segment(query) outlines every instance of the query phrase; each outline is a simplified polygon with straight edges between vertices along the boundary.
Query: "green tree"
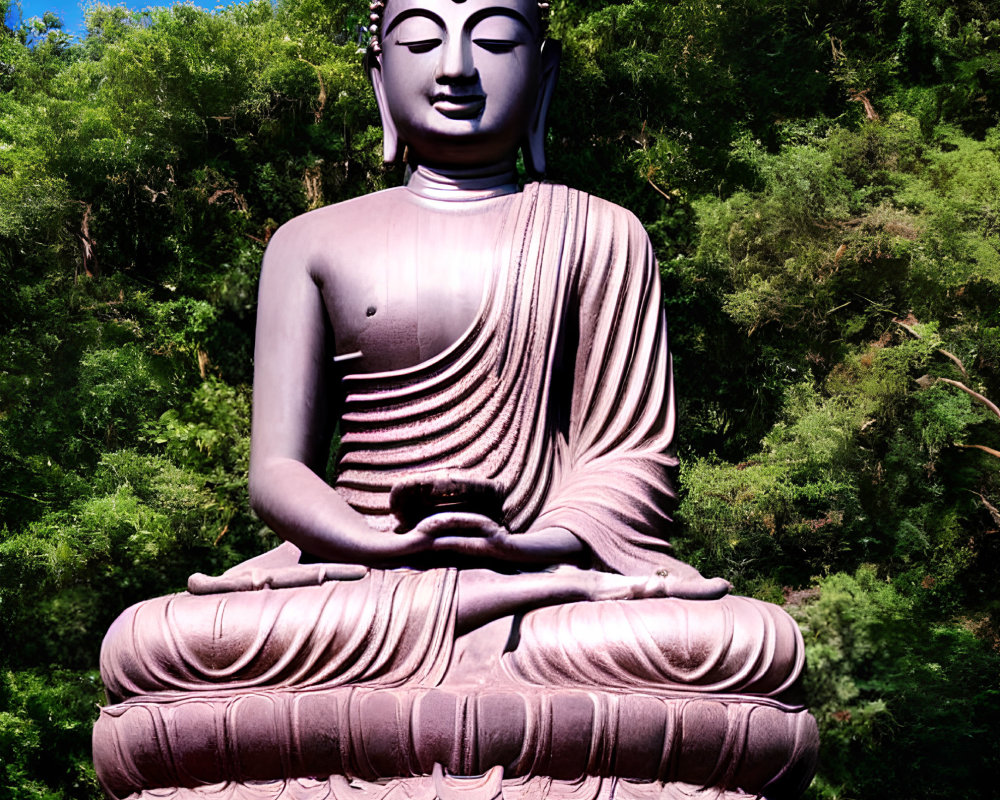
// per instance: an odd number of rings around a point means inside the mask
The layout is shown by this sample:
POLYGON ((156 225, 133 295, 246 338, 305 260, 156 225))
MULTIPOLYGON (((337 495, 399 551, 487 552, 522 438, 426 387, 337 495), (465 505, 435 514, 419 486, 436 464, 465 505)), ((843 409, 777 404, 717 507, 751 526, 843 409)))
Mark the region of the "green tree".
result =
MULTIPOLYGON (((989 2, 742 0, 738 3, 559 0, 549 12, 550 31, 564 43, 564 62, 550 134, 550 177, 606 197, 639 213, 659 253, 680 397, 681 502, 673 538, 681 555, 734 580, 739 591, 786 604, 803 626, 811 666, 805 690, 821 724, 824 755, 813 797, 951 797, 957 786, 984 785, 996 768, 999 603, 994 588, 1000 556, 1000 417, 989 406, 1000 399, 1000 21, 989 2)), ((247 507, 245 489, 256 278, 262 251, 277 225, 306 210, 397 183, 401 172, 381 166, 381 136, 362 66, 367 6, 362 1, 254 0, 209 12, 187 5, 134 11, 97 3, 88 10, 85 36, 73 41, 53 14, 0 26, 0 795, 21 798, 98 797, 89 733, 102 692, 96 669, 101 636, 114 617, 132 602, 181 588, 190 571, 220 571, 275 541, 247 507)))

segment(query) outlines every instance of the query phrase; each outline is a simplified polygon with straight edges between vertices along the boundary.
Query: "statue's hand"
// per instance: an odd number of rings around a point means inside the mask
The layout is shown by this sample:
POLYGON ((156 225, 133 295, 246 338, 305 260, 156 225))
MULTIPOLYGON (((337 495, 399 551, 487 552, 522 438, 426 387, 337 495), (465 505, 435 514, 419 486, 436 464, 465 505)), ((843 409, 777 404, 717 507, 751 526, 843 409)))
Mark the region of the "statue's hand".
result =
POLYGON ((732 588, 728 581, 720 578, 704 579, 700 575, 696 577, 659 574, 651 576, 624 575, 579 569, 568 566, 561 566, 553 574, 561 580, 573 583, 583 594, 584 599, 596 601, 607 600, 636 600, 656 598, 678 598, 688 600, 714 600, 725 596, 732 588))
POLYGON ((668 575, 658 579, 662 581, 663 590, 666 596, 694 600, 709 600, 721 598, 732 590, 732 583, 722 578, 704 578, 699 575, 695 578, 689 577, 675 577, 668 575))
POLYGON ((490 518, 480 514, 461 512, 444 512, 429 516, 417 524, 413 532, 433 539, 430 550, 456 552, 466 555, 534 565, 546 565, 578 560, 584 553, 586 548, 574 534, 562 528, 549 528, 514 534, 490 518))
POLYGON ((445 551, 490 558, 503 558, 504 553, 508 548, 509 532, 501 525, 485 515, 467 512, 441 512, 424 518, 413 529, 412 534, 425 537, 430 541, 429 549, 433 551, 445 551))
POLYGON ((429 538, 434 541, 434 549, 449 549, 448 544, 458 544, 472 540, 489 538, 501 531, 507 532, 501 525, 485 515, 468 512, 447 511, 433 514, 424 518, 415 525, 412 532, 429 538))
POLYGON ((695 600, 701 599, 706 600, 719 598, 731 592, 733 587, 727 580, 718 577, 712 578, 704 578, 699 571, 690 565, 671 557, 664 557, 664 568, 657 572, 655 577, 662 582, 663 590, 667 596, 695 600))

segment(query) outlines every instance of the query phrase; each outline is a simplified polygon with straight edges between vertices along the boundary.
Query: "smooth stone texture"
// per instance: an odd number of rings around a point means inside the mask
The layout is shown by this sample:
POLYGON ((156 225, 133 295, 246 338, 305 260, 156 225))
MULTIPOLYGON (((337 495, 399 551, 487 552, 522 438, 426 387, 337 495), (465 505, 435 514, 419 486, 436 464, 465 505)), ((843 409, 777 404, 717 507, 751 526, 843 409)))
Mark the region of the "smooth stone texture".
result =
POLYGON ((631 212, 563 185, 532 183, 519 192, 514 166, 519 146, 529 167, 542 170, 545 118, 558 68, 558 46, 543 41, 537 7, 527 0, 393 0, 373 7, 381 27, 368 63, 390 159, 407 147, 413 172, 409 184, 311 212, 287 223, 272 237, 261 269, 249 491, 255 511, 286 543, 217 577, 193 575, 187 593, 143 602, 122 613, 105 638, 100 666, 110 700, 93 731, 96 772, 109 796, 449 800, 692 797, 797 797, 812 776, 818 745, 815 720, 796 701, 805 650, 795 622, 777 606, 727 594, 731 586, 671 557, 667 538, 676 418, 657 260, 644 230, 631 212), (341 441, 333 486, 321 477, 336 426, 341 441))
POLYGON ((94 734, 102 749, 122 754, 110 789, 116 797, 157 787, 188 787, 228 780, 243 783, 290 775, 334 774, 367 781, 432 774, 437 766, 455 775, 479 775, 499 766, 508 781, 542 775, 557 781, 577 782, 589 776, 620 777, 659 783, 683 782, 766 794, 770 797, 792 796, 803 788, 814 768, 817 731, 809 712, 779 703, 722 696, 700 698, 560 689, 522 693, 511 687, 472 690, 455 688, 391 690, 342 687, 312 691, 278 690, 206 700, 188 699, 167 704, 140 700, 105 710, 94 734), (161 731, 191 732, 198 741, 162 737, 161 731), (202 743, 216 744, 214 761, 205 760, 202 743))

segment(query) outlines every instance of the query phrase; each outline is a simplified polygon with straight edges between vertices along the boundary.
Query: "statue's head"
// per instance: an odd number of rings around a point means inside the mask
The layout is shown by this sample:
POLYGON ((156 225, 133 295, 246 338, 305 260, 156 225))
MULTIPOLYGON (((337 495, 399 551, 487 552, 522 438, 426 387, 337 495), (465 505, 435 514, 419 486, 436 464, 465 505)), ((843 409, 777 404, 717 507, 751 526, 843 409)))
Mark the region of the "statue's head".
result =
POLYGON ((536 173, 544 172, 544 122, 557 75, 559 54, 557 44, 544 39, 538 0, 375 0, 372 5, 373 45, 367 62, 383 125, 386 161, 396 161, 406 145, 412 162, 445 167, 483 166, 513 158, 523 145, 527 168, 536 173))

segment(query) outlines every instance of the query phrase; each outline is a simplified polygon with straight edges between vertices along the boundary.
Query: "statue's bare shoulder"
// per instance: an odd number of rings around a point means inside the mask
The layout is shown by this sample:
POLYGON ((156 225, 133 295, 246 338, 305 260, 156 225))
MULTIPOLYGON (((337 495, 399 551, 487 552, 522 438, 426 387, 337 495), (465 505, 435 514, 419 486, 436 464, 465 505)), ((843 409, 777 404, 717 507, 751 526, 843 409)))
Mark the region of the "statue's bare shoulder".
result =
POLYGON ((265 260, 265 269, 273 269, 286 274, 306 272, 319 286, 325 284, 334 273, 359 272, 366 267, 366 245, 378 229, 384 229, 391 215, 390 209, 394 202, 393 197, 401 189, 390 189, 361 196, 304 213, 283 224, 270 239, 265 260))
POLYGON ((470 263, 470 252, 494 253, 491 243, 504 218, 503 207, 494 204, 495 213, 473 213, 467 203, 427 206, 405 187, 378 192, 312 211, 291 220, 274 233, 265 256, 261 287, 261 302, 269 290, 286 297, 289 284, 300 285, 299 302, 283 303, 279 312, 289 319, 306 314, 324 317, 332 334, 336 356, 361 356, 350 362, 353 370, 378 371, 412 366, 443 351, 456 341, 472 322, 482 300, 486 270, 470 263), (428 308, 448 308, 448 314, 427 314, 428 308))

